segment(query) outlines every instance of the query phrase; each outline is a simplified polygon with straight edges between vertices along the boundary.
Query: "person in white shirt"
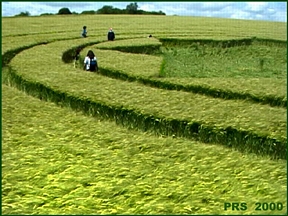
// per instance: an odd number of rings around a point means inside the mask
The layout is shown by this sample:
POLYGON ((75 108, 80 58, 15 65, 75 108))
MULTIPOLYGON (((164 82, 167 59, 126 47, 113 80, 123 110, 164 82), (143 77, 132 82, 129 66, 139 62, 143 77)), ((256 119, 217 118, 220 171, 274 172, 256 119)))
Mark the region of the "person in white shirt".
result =
POLYGON ((86 57, 85 56, 84 63, 84 69, 87 71, 92 71, 90 72, 98 71, 98 66, 97 59, 95 55, 92 50, 89 50, 86 57))

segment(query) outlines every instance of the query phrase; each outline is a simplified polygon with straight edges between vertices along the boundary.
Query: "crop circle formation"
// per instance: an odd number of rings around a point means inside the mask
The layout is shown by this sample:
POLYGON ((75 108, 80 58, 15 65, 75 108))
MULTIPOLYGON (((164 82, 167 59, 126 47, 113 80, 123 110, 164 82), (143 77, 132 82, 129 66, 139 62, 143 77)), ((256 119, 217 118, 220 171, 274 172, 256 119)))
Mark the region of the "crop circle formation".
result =
MULTIPOLYGON (((195 193, 210 193, 214 184, 216 193, 228 195, 232 190, 231 179, 226 182, 220 177, 222 188, 218 184, 217 170, 222 173, 221 169, 215 168, 216 172, 210 170, 209 175, 204 172, 206 166, 195 168, 193 164, 200 162, 205 154, 186 155, 193 163, 189 170, 180 164, 183 159, 177 157, 190 151, 189 146, 179 142, 198 142, 205 145, 212 162, 217 157, 211 148, 222 148, 226 151, 234 151, 242 155, 255 155, 273 162, 286 160, 287 154, 286 145, 287 141, 286 118, 287 106, 286 87, 286 41, 250 36, 210 39, 210 30, 199 37, 189 37, 189 32, 181 34, 176 30, 161 34, 160 30, 151 37, 147 37, 140 33, 116 34, 116 41, 108 42, 99 34, 85 38, 74 37, 72 30, 66 34, 59 32, 53 36, 47 32, 39 33, 38 41, 32 40, 29 33, 14 35, 9 43, 4 35, 4 47, 2 55, 2 88, 8 96, 8 86, 12 86, 36 98, 57 104, 59 106, 35 109, 37 101, 27 104, 24 98, 17 106, 21 105, 32 122, 37 118, 44 120, 34 132, 33 122, 24 133, 26 137, 41 136, 41 125, 45 128, 42 136, 49 140, 59 136, 61 142, 79 143, 79 152, 72 147, 55 144, 58 150, 72 157, 84 158, 87 153, 84 142, 89 148, 103 146, 108 149, 95 156, 103 159, 110 156, 116 160, 124 159, 119 166, 111 162, 117 168, 97 162, 97 166, 102 167, 106 174, 98 178, 99 183, 110 176, 117 178, 118 183, 111 188, 91 181, 90 175, 80 179, 82 191, 75 185, 64 189, 68 194, 59 204, 47 195, 33 201, 34 208, 40 213, 51 213, 50 207, 56 206, 66 212, 72 206, 81 206, 84 212, 91 213, 92 201, 97 199, 98 211, 102 213, 207 213, 223 212, 214 210, 213 203, 219 203, 212 194, 196 202, 195 208, 190 205, 187 198, 193 194, 186 195, 177 185, 178 180, 195 189, 195 193), (87 51, 92 49, 98 58, 99 71, 93 73, 84 71, 82 63, 87 51), (150 189, 152 182, 156 183, 167 176, 161 173, 164 155, 170 165, 166 167, 172 189, 180 191, 169 191, 168 186, 159 186, 159 191, 150 189), (116 125, 112 126, 101 121, 111 120, 135 133, 135 139, 125 138, 125 133, 116 125), (126 198, 130 203, 121 204, 115 201, 117 208, 104 207, 112 197, 126 198), (201 185, 189 182, 188 176, 177 173, 173 176, 175 165, 183 173, 189 172, 195 181, 201 179, 201 185), (135 197, 128 193, 134 188, 124 185, 126 178, 133 185, 131 178, 136 179, 135 197), (78 46, 82 48, 78 64, 74 67, 73 57, 78 46), (151 139, 157 139, 163 149, 156 154, 151 139), (74 118, 71 109, 86 114, 84 125, 84 117, 74 118), (150 208, 141 203, 142 207, 134 208, 141 197, 149 203, 150 208), (129 166, 129 156, 133 165, 141 166, 142 171, 138 171, 129 166), (142 156, 154 162, 147 166, 143 164, 142 156), (206 212, 199 209, 206 203, 212 204, 206 212), (84 126, 67 129, 65 125, 74 125, 70 122, 84 126), (54 116, 51 125, 44 118, 50 115, 54 116), (170 143, 177 146, 178 150, 169 151, 170 143), (28 42, 17 46, 21 38, 26 38, 28 42), (141 175, 145 176, 143 186, 139 180, 141 175), (148 197, 153 197, 156 204, 150 203, 148 197), (165 212, 160 206, 167 201, 165 212), (119 150, 124 147, 128 149, 125 154, 119 150), (140 154, 141 163, 133 154, 140 154), (83 202, 79 199, 83 195, 88 203, 83 202), (60 112, 68 117, 59 118, 60 112), (153 176, 153 182, 147 180, 149 176, 153 176), (75 198, 79 200, 73 204, 71 200, 75 198), (182 199, 184 204, 176 208, 182 199), (105 133, 102 124, 108 128, 105 133), (161 197, 160 187, 165 196, 161 197), (32 109, 39 117, 34 117, 32 109), (99 123, 91 119, 100 119, 99 123), (102 194, 97 189, 101 188, 102 194)), ((68 171, 62 163, 46 172, 45 178, 31 170, 34 176, 43 180, 60 172, 55 182, 65 181, 64 169, 69 173, 67 179, 76 179, 76 170, 68 171)), ((236 168, 233 172, 247 188, 257 184, 253 179, 248 184, 236 168)), ((4 197, 14 196, 9 188, 8 177, 4 177, 4 197)), ((9 199, 4 199, 5 212, 17 213, 9 204, 9 199)), ((79 162, 83 173, 89 173, 86 162, 79 162)), ((279 168, 272 177, 278 178, 284 170, 279 168)), ((264 182, 257 193, 267 193, 264 182)), ((4 138, 8 143, 10 140, 8 131, 4 138)), ((228 162, 232 164, 237 163, 229 156, 228 162)), ((12 155, 6 154, 7 160, 12 160, 12 155)), ((46 185, 45 190, 54 190, 46 185)), ((18 99, 28 97, 17 95, 18 99)), ((12 104, 13 97, 9 97, 10 103, 12 104)), ((274 203, 280 200, 267 200, 274 203)), ((96 176, 97 170, 91 169, 96 176)))

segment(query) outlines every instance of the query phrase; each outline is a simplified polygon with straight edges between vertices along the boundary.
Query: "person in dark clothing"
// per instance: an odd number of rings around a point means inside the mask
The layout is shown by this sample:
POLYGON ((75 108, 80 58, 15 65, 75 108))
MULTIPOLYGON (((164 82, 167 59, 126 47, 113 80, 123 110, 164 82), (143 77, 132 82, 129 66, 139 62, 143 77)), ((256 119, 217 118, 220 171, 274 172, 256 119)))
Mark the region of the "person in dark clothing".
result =
POLYGON ((83 26, 82 37, 87 37, 87 27, 85 26, 83 26))
POLYGON ((107 38, 108 36, 108 41, 113 41, 115 38, 115 33, 114 33, 112 28, 110 28, 108 32, 107 38))
POLYGON ((75 55, 73 56, 74 60, 74 68, 75 68, 78 61, 80 57, 80 53, 82 49, 83 48, 79 47, 75 50, 75 55))
POLYGON ((84 70, 89 71, 93 71, 91 72, 98 71, 98 66, 97 59, 95 55, 92 50, 89 50, 86 57, 85 56, 84 63, 84 70))

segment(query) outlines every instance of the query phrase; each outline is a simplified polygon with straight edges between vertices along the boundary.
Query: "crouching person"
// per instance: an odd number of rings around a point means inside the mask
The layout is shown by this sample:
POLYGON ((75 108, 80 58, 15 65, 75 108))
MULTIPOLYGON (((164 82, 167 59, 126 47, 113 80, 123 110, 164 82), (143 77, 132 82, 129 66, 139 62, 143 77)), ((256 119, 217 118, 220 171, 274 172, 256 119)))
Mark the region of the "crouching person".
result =
POLYGON ((84 63, 84 70, 93 72, 98 71, 98 66, 97 59, 95 55, 92 50, 89 50, 86 57, 85 56, 84 63))

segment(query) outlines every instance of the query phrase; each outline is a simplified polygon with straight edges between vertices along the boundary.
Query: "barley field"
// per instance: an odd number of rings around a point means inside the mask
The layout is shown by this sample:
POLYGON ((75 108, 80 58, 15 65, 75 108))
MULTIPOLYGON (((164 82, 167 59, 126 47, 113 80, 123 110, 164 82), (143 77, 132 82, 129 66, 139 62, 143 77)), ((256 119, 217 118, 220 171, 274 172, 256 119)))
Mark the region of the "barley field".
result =
POLYGON ((27 214, 135 214, 278 215, 287 215, 287 30, 286 23, 196 17, 121 15, 57 15, 44 17, 2 18, 2 215, 27 214), (83 60, 89 50, 94 50, 100 70, 93 73, 83 71, 83 60), (115 30, 116 41, 106 42, 107 31, 111 26, 115 30), (83 48, 80 54, 80 62, 74 67, 73 55, 79 45, 83 48), (80 38, 82 25, 87 25, 88 38, 80 38), (224 208, 233 203, 239 204, 239 208, 224 208), (244 204, 247 208, 240 208, 240 204, 244 204))

